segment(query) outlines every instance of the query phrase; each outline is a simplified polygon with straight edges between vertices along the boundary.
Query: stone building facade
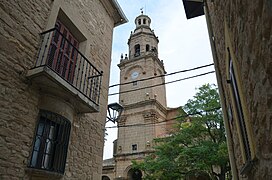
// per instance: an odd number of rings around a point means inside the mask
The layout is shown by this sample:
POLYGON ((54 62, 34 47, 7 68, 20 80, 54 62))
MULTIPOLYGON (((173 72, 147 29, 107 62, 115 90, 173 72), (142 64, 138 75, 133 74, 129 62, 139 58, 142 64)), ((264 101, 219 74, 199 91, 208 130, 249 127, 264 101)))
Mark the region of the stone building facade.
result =
POLYGON ((88 179, 101 179, 104 136, 104 127, 106 118, 107 98, 108 92, 112 37, 113 28, 127 21, 117 2, 113 0, 96 0, 88 1, 72 0, 55 0, 33 1, 4 0, 0 2, 0 24, 0 117, 0 179, 88 179))
POLYGON ((271 0, 251 1, 236 0, 222 1, 215 1, 207 0, 196 2, 189 0, 183 0, 184 5, 187 18, 192 18, 205 13, 208 28, 220 95, 222 108, 224 113, 224 120, 227 136, 229 155, 234 179, 271 179, 272 175, 272 140, 271 136, 272 130, 272 49, 272 4, 271 0))
POLYGON ((118 138, 114 143, 114 158, 112 159, 104 160, 102 179, 122 179, 135 180, 142 179, 144 173, 139 170, 132 168, 132 160, 141 161, 148 155, 154 151, 153 147, 155 138, 164 137, 171 133, 173 122, 172 118, 177 116, 179 112, 177 108, 168 108, 166 102, 166 92, 164 83, 165 81, 165 71, 163 61, 158 58, 158 45, 159 41, 153 30, 150 29, 151 19, 146 15, 142 14, 135 18, 135 22, 136 28, 130 35, 128 42, 129 50, 129 54, 124 57, 122 54, 119 66, 120 70, 120 88, 119 103, 125 108, 118 122, 118 138))

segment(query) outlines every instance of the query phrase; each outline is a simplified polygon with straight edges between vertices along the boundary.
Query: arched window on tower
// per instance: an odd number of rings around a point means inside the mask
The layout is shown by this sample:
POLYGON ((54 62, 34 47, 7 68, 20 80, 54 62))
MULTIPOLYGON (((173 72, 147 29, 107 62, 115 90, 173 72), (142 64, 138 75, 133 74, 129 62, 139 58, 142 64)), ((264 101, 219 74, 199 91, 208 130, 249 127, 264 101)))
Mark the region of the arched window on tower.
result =
POLYGON ((103 175, 102 178, 102 180, 109 180, 111 179, 107 176, 103 175))
POLYGON ((134 55, 135 57, 140 56, 140 46, 141 45, 137 44, 135 46, 135 54, 134 55))
POLYGON ((141 25, 141 19, 138 19, 138 25, 141 25))
POLYGON ((148 44, 146 44, 146 51, 147 53, 150 49, 150 45, 148 44))
POLYGON ((146 19, 143 19, 143 24, 146 24, 146 19))

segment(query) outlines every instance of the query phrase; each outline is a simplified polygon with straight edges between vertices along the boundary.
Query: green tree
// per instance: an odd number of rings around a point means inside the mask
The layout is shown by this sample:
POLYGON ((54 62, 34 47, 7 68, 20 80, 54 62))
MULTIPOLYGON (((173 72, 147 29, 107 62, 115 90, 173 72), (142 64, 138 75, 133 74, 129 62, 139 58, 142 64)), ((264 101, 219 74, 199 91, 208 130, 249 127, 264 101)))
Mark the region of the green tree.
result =
POLYGON ((223 123, 222 112, 220 108, 219 96, 215 85, 206 84, 200 87, 194 97, 187 102, 183 108, 187 115, 182 114, 178 119, 179 127, 177 132, 166 138, 155 140, 159 143, 155 148, 154 154, 150 155, 142 162, 133 162, 135 168, 143 170, 146 174, 145 179, 149 180, 158 179, 162 180, 177 179, 183 179, 186 177, 203 175, 201 176, 208 176, 209 179, 217 179, 224 180, 229 173, 230 169, 226 142, 225 131, 223 123))

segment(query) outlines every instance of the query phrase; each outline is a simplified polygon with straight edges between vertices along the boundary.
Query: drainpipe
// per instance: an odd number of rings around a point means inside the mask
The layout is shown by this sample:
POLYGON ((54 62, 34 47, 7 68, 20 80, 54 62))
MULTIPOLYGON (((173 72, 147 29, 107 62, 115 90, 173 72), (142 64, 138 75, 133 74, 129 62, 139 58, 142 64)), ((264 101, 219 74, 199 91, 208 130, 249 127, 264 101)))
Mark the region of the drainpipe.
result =
POLYGON ((203 3, 206 20, 209 37, 212 54, 215 68, 216 76, 216 77, 218 84, 220 98, 221 106, 222 106, 223 116, 226 133, 227 139, 227 144, 229 155, 231 168, 232 172, 232 176, 234 180, 238 180, 237 168, 235 162, 234 154, 231 137, 230 127, 228 121, 227 111, 226 104, 226 100, 224 91, 222 83, 222 79, 221 74, 219 70, 219 66, 218 59, 216 51, 216 49, 213 37, 213 31, 210 19, 210 16, 208 6, 206 1, 204 0, 204 3, 203 3))

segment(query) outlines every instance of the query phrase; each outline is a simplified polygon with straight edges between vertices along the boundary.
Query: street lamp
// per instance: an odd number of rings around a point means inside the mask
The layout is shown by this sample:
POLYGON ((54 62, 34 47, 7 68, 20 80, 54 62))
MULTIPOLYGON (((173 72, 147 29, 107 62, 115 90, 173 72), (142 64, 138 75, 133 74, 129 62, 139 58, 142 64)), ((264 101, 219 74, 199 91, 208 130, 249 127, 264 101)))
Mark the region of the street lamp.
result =
POLYGON ((107 119, 109 119, 105 122, 112 121, 114 123, 118 121, 120 117, 123 110, 123 107, 118 103, 112 103, 108 105, 108 114, 107 119))

